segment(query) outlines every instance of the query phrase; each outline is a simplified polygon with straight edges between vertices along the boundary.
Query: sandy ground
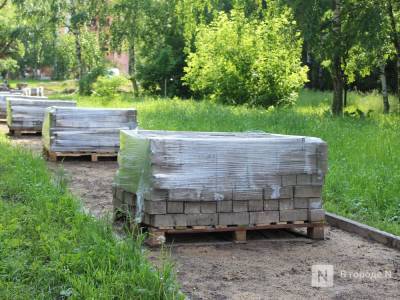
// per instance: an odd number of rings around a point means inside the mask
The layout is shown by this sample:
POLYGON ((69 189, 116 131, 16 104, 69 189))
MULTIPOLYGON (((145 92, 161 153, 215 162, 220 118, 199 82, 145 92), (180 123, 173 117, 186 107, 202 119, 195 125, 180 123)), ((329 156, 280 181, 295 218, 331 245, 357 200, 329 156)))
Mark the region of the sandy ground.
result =
MULTIPOLYGON (((323 241, 312 241, 298 234, 281 231, 260 232, 251 234, 247 244, 232 244, 230 238, 227 234, 197 236, 171 237, 172 242, 168 243, 182 289, 189 299, 311 299, 400 299, 400 252, 337 229, 327 228, 327 239, 323 241), (322 288, 311 287, 312 266, 317 264, 334 265, 334 287, 322 288)), ((89 212, 98 217, 110 214, 112 207, 111 184, 117 168, 117 161, 102 161, 94 163, 77 159, 56 163, 49 163, 49 168, 55 172, 65 171, 70 181, 71 191, 80 198, 89 212)), ((42 147, 40 136, 24 136, 20 138, 12 139, 15 144, 23 145, 40 155, 42 147)), ((149 250, 150 259, 157 260, 160 250, 149 250)), ((7 132, 5 125, 0 125, 0 132, 7 132)))

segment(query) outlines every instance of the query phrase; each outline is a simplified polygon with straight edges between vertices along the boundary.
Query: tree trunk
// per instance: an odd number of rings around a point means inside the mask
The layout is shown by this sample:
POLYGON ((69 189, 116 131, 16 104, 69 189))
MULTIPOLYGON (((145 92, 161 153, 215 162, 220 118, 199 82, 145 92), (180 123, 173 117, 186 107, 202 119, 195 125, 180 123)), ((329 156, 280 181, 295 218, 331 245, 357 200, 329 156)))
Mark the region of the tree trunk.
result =
POLYGON ((387 83, 385 69, 385 64, 382 64, 380 67, 381 75, 380 73, 382 89, 383 102, 383 106, 384 110, 383 111, 384 114, 388 114, 390 110, 390 106, 389 101, 387 87, 387 83))
MULTIPOLYGON (((333 90, 332 113, 335 115, 342 115, 343 111, 343 94, 344 82, 342 66, 341 64, 342 60, 340 53, 341 53, 341 48, 339 43, 334 50, 332 69, 333 90)), ((333 0, 334 9, 333 24, 334 39, 340 43, 341 27, 341 0, 333 0)))
POLYGON ((388 1, 388 5, 387 7, 391 25, 391 29, 392 33, 391 34, 393 43, 396 50, 396 55, 397 75, 397 94, 399 102, 399 108, 400 106, 400 34, 397 30, 397 22, 395 17, 391 0, 388 1))
POLYGON ((129 53, 129 70, 130 80, 131 80, 134 92, 134 96, 137 97, 139 94, 139 90, 137 81, 136 76, 136 62, 135 45, 134 41, 131 40, 130 42, 129 53))
POLYGON ((334 91, 333 92, 332 113, 335 115, 342 115, 343 111, 343 95, 344 85, 341 67, 340 62, 340 57, 336 57, 334 60, 333 73, 333 87, 334 91))
POLYGON ((83 77, 84 73, 84 71, 82 59, 82 52, 80 38, 80 32, 79 28, 75 27, 73 31, 73 35, 75 36, 75 42, 76 56, 78 65, 79 75, 79 79, 81 79, 83 77))

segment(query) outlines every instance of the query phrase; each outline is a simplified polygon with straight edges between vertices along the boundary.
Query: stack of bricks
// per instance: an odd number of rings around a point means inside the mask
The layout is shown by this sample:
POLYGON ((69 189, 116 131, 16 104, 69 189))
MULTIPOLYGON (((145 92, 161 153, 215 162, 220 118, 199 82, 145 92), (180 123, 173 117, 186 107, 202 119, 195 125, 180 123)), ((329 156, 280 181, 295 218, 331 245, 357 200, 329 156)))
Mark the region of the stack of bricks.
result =
MULTIPOLYGON (((279 189, 279 197, 272 188, 266 188, 262 190, 249 192, 238 192, 232 191, 232 194, 219 201, 209 201, 205 199, 201 201, 185 201, 171 198, 175 194, 164 190, 157 190, 144 194, 143 217, 143 223, 156 227, 213 226, 228 226, 233 225, 242 226, 258 226, 283 223, 310 222, 324 222, 325 215, 322 205, 322 199, 321 194, 323 181, 318 175, 299 174, 280 176, 281 185, 279 189)), ((125 191, 119 187, 114 187, 114 207, 121 211, 128 212, 132 216, 136 216, 137 198, 136 194, 125 191)))
MULTIPOLYGON (((114 209, 133 216, 141 215, 142 223, 156 228, 173 227, 218 226, 258 226, 283 223, 322 222, 325 218, 321 196, 326 166, 326 143, 316 138, 315 152, 306 157, 315 157, 315 168, 306 168, 310 173, 298 173, 299 167, 293 167, 293 174, 291 174, 290 163, 285 168, 283 174, 270 174, 267 169, 265 174, 256 174, 260 178, 265 178, 264 186, 258 182, 256 186, 235 188, 225 187, 217 193, 206 188, 202 189, 185 188, 184 186, 174 186, 168 189, 152 180, 145 189, 131 189, 129 185, 125 185, 117 180, 114 186, 114 209)), ((159 156, 157 159, 151 158, 150 168, 156 170, 162 169, 159 156)), ((168 165, 170 171, 175 167, 170 159, 168 165)), ((155 153, 157 147, 152 147, 151 154, 155 153)), ((122 149, 122 155, 128 149, 122 149)), ((188 178, 188 186, 192 182, 188 178)), ((158 176, 153 172, 153 178, 158 176)), ((184 164, 183 159, 179 164, 184 164)), ((242 176, 249 176, 247 173, 242 176)), ((303 149, 300 144, 299 149, 303 149)))

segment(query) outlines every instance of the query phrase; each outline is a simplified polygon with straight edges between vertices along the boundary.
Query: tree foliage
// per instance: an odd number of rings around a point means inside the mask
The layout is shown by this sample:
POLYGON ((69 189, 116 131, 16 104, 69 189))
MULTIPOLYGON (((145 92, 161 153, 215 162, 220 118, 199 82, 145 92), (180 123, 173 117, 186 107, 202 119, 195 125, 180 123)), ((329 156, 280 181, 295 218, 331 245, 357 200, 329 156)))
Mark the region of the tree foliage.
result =
POLYGON ((306 80, 307 69, 301 65, 300 57, 301 51, 301 40, 298 33, 294 27, 295 23, 288 10, 266 12, 263 20, 247 19, 241 10, 232 10, 229 16, 223 12, 209 25, 201 25, 196 35, 194 52, 190 53, 184 79, 193 91, 221 102, 232 104, 245 104, 268 106, 279 104, 292 104, 296 98, 296 93, 306 80))

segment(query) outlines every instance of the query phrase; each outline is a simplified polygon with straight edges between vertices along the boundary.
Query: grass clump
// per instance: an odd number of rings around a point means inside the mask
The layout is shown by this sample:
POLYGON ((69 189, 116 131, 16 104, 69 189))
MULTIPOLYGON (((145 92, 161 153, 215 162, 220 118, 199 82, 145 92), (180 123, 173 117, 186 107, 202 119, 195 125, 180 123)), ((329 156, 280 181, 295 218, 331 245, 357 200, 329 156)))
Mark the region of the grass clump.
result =
POLYGON ((142 236, 120 239, 114 236, 111 226, 104 221, 94 219, 83 212, 79 202, 65 190, 65 184, 60 180, 54 181, 47 170, 45 162, 26 150, 12 147, 4 138, 0 137, 0 299, 181 299, 170 264, 166 263, 157 269, 148 260, 141 246, 142 236))

